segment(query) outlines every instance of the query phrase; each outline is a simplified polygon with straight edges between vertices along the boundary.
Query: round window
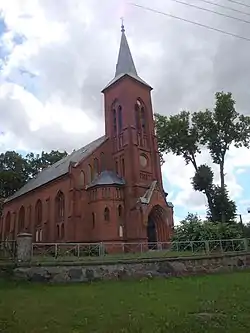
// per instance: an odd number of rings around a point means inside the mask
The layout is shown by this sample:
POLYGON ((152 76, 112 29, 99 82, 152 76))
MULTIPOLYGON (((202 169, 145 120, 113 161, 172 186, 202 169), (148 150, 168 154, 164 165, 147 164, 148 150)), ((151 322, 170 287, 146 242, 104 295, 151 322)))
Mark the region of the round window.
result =
POLYGON ((144 155, 140 155, 140 162, 141 166, 145 168, 147 166, 148 160, 147 162, 147 157, 144 155))

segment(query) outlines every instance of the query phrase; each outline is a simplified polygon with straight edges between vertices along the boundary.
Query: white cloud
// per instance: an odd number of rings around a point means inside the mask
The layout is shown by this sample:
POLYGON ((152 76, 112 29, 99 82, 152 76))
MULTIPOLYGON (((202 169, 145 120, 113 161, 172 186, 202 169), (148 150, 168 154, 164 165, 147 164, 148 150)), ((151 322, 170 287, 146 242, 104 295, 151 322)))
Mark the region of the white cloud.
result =
MULTIPOLYGON (((0 82, 0 132, 5 132, 0 137, 1 150, 11 149, 32 150, 66 149, 71 150, 87 143, 104 132, 103 117, 103 102, 100 91, 112 78, 114 72, 120 36, 118 26, 120 16, 125 15, 128 38, 138 71, 144 79, 154 86, 153 98, 154 110, 165 114, 176 113, 182 108, 195 111, 213 106, 214 92, 222 89, 232 92, 236 99, 239 110, 247 114, 250 100, 248 79, 250 75, 249 58, 250 44, 239 40, 129 6, 126 1, 74 0, 0 0, 0 5, 8 30, 0 39, 9 54, 3 65, 0 82), (15 45, 14 38, 16 34, 24 36, 24 43, 15 45), (25 76, 21 70, 29 74, 25 76)), ((168 155, 162 170, 170 185, 168 199, 176 205, 183 207, 183 211, 203 211, 205 200, 202 194, 193 191, 190 182, 194 172, 192 166, 186 166, 182 159, 168 155)), ((170 2, 157 0, 152 4, 150 0, 143 1, 138 0, 139 4, 153 7, 192 20, 197 21, 239 34, 245 35, 250 31, 248 26, 219 17, 170 2)), ((226 166, 226 179, 232 198, 238 201, 242 200, 243 189, 237 182, 237 175, 250 166, 250 150, 233 148, 229 151, 226 166)), ((218 166, 213 166, 208 154, 203 154, 197 158, 199 164, 206 163, 212 166, 215 173, 215 180, 219 182, 219 173, 218 166)))

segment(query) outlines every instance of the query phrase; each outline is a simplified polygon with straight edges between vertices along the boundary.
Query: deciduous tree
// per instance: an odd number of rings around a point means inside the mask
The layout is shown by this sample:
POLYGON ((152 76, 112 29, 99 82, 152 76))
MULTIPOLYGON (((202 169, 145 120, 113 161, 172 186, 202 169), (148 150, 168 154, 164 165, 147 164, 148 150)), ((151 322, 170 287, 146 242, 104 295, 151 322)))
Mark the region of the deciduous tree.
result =
MULTIPOLYGON (((192 121, 192 115, 186 111, 182 111, 181 113, 170 117, 164 116, 159 114, 155 114, 155 119, 156 133, 158 140, 159 150, 161 154, 166 153, 172 153, 177 156, 182 156, 187 164, 192 164, 197 175, 202 176, 201 172, 199 172, 203 170, 198 167, 196 159, 200 152, 199 134, 197 130, 192 121)), ((207 196, 208 206, 211 212, 213 211, 212 201, 211 194, 208 188, 203 186, 202 192, 207 196)), ((205 178, 203 182, 206 182, 205 178)))
POLYGON ((51 165, 55 163, 68 154, 66 152, 52 151, 50 153, 42 152, 41 155, 35 155, 33 152, 24 157, 20 154, 14 151, 8 151, 5 153, 0 153, 0 198, 4 199, 12 195, 23 186, 25 185, 27 181, 33 177, 39 172, 51 165))
MULTIPOLYGON (((230 147, 234 146, 238 148, 243 146, 249 148, 250 140, 250 117, 239 114, 235 108, 235 103, 231 93, 217 92, 215 95, 215 106, 213 110, 200 111, 193 114, 192 120, 195 127, 201 144, 207 147, 214 163, 219 165, 220 173, 220 180, 221 194, 225 199, 227 195, 224 195, 225 189, 225 175, 224 171, 226 154, 230 147)), ((226 213, 224 205, 221 203, 221 221, 226 223, 226 213)))

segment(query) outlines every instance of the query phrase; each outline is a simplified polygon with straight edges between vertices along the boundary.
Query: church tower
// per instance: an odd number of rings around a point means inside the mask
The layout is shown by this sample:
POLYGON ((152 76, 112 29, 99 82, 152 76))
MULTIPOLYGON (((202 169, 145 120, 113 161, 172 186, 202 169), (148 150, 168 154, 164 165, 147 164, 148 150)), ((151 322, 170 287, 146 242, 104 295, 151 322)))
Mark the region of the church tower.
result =
POLYGON ((103 90, 105 102, 105 134, 112 140, 113 152, 116 162, 117 171, 121 176, 125 176, 128 182, 132 185, 143 185, 147 186, 153 180, 157 180, 162 188, 162 181, 160 163, 157 146, 157 142, 154 130, 153 109, 152 110, 151 92, 152 88, 138 76, 137 72, 126 37, 124 26, 122 25, 120 46, 117 64, 114 78, 103 90), (129 155, 126 159, 127 165, 125 165, 125 154, 129 155))
MULTIPOLYGON (((151 94, 152 88, 145 81, 141 79, 137 72, 128 43, 125 32, 124 26, 122 23, 121 32, 121 38, 117 64, 114 78, 109 83, 103 90, 105 106, 105 133, 111 142, 115 171, 126 180, 125 196, 125 202, 127 214, 127 220, 135 219, 138 220, 138 213, 135 212, 138 201, 152 185, 157 183, 157 188, 162 196, 165 205, 165 194, 163 190, 160 162, 158 151, 157 139, 155 134, 151 94)), ((134 233, 127 224, 127 235, 130 239, 134 233)), ((147 218, 146 213, 143 218, 147 218)))

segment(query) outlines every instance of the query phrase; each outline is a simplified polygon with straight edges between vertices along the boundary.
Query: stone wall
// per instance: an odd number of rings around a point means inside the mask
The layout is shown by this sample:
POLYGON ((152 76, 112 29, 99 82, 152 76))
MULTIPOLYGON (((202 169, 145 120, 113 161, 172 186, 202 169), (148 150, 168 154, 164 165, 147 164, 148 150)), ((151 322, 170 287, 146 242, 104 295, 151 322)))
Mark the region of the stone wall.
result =
POLYGON ((106 263, 93 263, 89 264, 77 262, 53 263, 49 263, 41 265, 28 265, 23 263, 14 268, 13 273, 14 278, 24 280, 40 282, 60 283, 71 282, 86 282, 102 280, 136 279, 160 277, 166 278, 177 276, 181 277, 185 276, 226 272, 237 270, 250 269, 250 253, 241 253, 237 254, 196 257, 155 259, 127 261, 120 261, 116 263, 112 262, 106 263))

